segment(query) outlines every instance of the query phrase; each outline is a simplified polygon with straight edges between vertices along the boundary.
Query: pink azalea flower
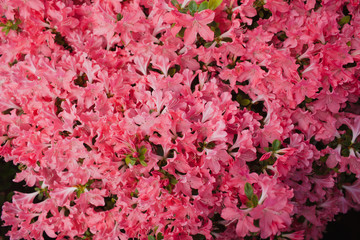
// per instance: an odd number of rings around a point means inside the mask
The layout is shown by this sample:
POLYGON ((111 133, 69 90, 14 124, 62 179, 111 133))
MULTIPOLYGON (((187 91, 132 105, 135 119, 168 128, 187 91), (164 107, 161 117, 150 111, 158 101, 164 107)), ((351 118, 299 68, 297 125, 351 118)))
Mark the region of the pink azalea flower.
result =
POLYGON ((214 32, 206 25, 213 21, 215 14, 212 10, 204 10, 199 13, 197 12, 192 16, 187 14, 183 14, 177 11, 173 11, 169 14, 165 16, 165 20, 170 23, 175 23, 180 25, 175 25, 175 30, 180 30, 178 26, 186 28, 184 35, 184 44, 187 45, 193 44, 197 36, 198 32, 202 38, 207 41, 212 41, 214 37, 214 32))
POLYGON ((359 185, 360 169, 359 148, 360 122, 358 114, 360 31, 358 1, 305 1, 262 0, 225 1, 217 7, 203 8, 217 1, 189 0, 168 1, 154 0, 115 1, 77 1, 3 0, 0 4, 1 17, 0 72, 0 156, 18 166, 19 170, 14 180, 39 189, 33 193, 15 193, 11 202, 4 203, 1 219, 11 228, 7 235, 12 239, 42 239, 45 235, 59 239, 93 238, 98 239, 190 239, 202 235, 207 239, 263 238, 319 239, 327 223, 337 214, 360 209, 359 185), (283 148, 265 153, 263 149, 276 139, 280 140, 283 148), (342 177, 350 174, 356 178, 352 181, 342 177), (343 131, 344 123, 351 131, 343 131), (349 157, 343 156, 347 147, 349 157), (262 161, 271 157, 273 161, 262 161))
POLYGON ((256 219, 260 219, 260 235, 263 239, 272 235, 276 235, 282 229, 284 229, 290 225, 291 221, 290 214, 293 210, 293 206, 287 201, 293 196, 292 192, 275 184, 278 179, 272 179, 266 176, 259 181, 259 183, 262 192, 259 201, 259 205, 250 212, 250 215, 256 219))
POLYGON ((297 240, 303 240, 304 238, 304 230, 300 230, 302 231, 299 231, 291 233, 282 234, 282 237, 285 237, 286 239, 297 240))
POLYGON ((73 194, 77 188, 75 187, 61 187, 63 188, 58 188, 51 191, 50 196, 55 199, 56 202, 58 206, 63 206, 70 201, 70 198, 73 194))
POLYGON ((13 202, 15 205, 22 206, 32 204, 35 197, 40 193, 38 192, 31 193, 27 194, 18 192, 15 192, 15 194, 13 198, 13 202))
POLYGON ((242 211, 236 208, 224 208, 222 211, 221 216, 226 220, 230 220, 232 222, 237 221, 236 230, 236 232, 237 236, 241 237, 245 237, 247 234, 248 236, 250 232, 258 232, 259 228, 255 226, 254 225, 253 223, 254 219, 250 216, 248 215, 247 211, 242 211))
POLYGON ((350 120, 345 118, 342 122, 346 124, 352 131, 352 143, 355 143, 357 138, 360 134, 360 116, 355 116, 353 120, 354 121, 350 121, 350 120))
POLYGON ((360 204, 360 181, 358 180, 356 180, 353 184, 349 186, 345 185, 342 186, 351 197, 354 202, 358 204, 360 204))
POLYGON ((255 8, 253 6, 253 2, 255 1, 247 0, 243 2, 242 3, 240 6, 234 8, 233 10, 233 14, 236 15, 239 13, 242 20, 243 21, 249 25, 253 24, 252 23, 252 19, 250 18, 256 16, 257 13, 255 8))
POLYGON ((286 13, 288 10, 289 12, 289 4, 286 3, 286 2, 279 0, 266 0, 265 3, 264 7, 268 8, 273 14, 277 12, 286 13))
POLYGON ((172 64, 173 63, 169 62, 169 58, 165 57, 161 55, 155 55, 152 61, 153 66, 154 66, 160 69, 164 75, 166 77, 167 77, 169 68, 170 68, 172 64))

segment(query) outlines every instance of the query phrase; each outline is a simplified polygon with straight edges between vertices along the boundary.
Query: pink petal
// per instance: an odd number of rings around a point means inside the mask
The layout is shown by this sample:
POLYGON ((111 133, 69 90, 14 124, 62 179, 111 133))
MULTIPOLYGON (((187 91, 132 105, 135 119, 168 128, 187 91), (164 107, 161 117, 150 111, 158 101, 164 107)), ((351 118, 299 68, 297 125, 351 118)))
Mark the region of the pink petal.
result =
POLYGON ((192 27, 188 28, 185 30, 184 39, 184 43, 185 45, 189 45, 193 44, 197 36, 198 28, 198 24, 194 24, 192 27))
POLYGON ((214 33, 208 26, 204 25, 200 25, 200 28, 199 26, 198 31, 201 37, 202 37, 207 41, 212 41, 214 38, 214 33))

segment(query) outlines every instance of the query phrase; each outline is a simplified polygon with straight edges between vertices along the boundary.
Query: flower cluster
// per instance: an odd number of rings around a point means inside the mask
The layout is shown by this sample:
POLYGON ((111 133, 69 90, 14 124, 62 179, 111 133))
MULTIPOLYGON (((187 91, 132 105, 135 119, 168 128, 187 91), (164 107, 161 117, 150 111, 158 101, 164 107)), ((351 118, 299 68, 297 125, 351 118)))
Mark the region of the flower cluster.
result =
POLYGON ((11 229, 8 233, 11 239, 42 239, 46 236, 58 239, 184 240, 189 239, 320 239, 327 223, 337 214, 360 208, 360 6, 359 0, 195 0, 73 0, 5 0, 0 2, 1 21, 0 26, 0 155, 20 168, 14 181, 25 181, 27 186, 34 187, 34 193, 16 192, 12 199, 3 206, 2 219, 11 229))

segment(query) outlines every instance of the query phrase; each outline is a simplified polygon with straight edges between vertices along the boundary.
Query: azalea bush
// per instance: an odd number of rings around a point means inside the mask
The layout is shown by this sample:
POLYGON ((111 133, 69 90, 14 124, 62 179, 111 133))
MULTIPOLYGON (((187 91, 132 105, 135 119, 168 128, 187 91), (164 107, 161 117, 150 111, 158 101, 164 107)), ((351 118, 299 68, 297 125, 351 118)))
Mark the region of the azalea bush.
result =
POLYGON ((16 192, 11 201, 4 204, 1 218, 11 229, 7 234, 12 239, 118 239, 125 240, 198 239, 320 239, 327 224, 338 214, 360 209, 360 4, 358 0, 208 0, 122 0, 67 0, 55 1, 27 0, 5 0, 0 2, 1 19, 0 70, 0 155, 20 169, 14 180, 34 189, 32 193, 16 192))

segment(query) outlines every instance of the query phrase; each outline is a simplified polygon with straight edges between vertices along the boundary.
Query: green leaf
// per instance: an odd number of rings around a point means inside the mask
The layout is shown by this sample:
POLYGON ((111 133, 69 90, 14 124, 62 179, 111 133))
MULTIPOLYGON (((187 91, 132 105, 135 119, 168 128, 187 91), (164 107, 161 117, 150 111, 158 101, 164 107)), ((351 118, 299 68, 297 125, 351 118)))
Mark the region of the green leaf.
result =
POLYGON ((154 236, 150 235, 148 236, 148 240, 156 240, 154 236))
POLYGON ((273 151, 275 151, 279 150, 281 146, 281 142, 277 139, 273 141, 272 145, 273 151))
POLYGON ((19 20, 18 18, 15 23, 16 24, 12 24, 11 29, 13 30, 17 30, 19 26, 18 26, 21 22, 20 18, 19 20))
POLYGON ((351 146, 357 151, 359 151, 360 149, 360 143, 355 143, 351 146))
POLYGON ((309 97, 305 96, 305 101, 306 103, 310 103, 314 100, 311 98, 307 98, 309 97))
POLYGON ((264 11, 261 11, 260 9, 259 13, 258 13, 260 18, 264 18, 264 11))
POLYGON ((116 17, 117 17, 117 21, 121 21, 123 17, 122 14, 118 13, 116 17))
POLYGON ((131 162, 131 160, 130 155, 127 155, 125 159, 125 162, 128 166, 131 162))
POLYGON ((257 0, 253 3, 253 7, 258 8, 263 7, 261 6, 265 5, 265 2, 262 0, 257 0))
POLYGON ((193 0, 189 3, 188 7, 191 15, 195 15, 194 14, 197 10, 198 7, 195 1, 193 0))
POLYGON ((349 16, 345 16, 340 19, 339 24, 341 26, 342 26, 350 22, 350 16, 348 15, 349 16))
POLYGON ((206 42, 204 45, 205 48, 209 48, 214 42, 214 41, 210 42, 206 42))
POLYGON ((258 198, 256 194, 253 194, 252 199, 251 197, 251 201, 253 205, 253 207, 256 207, 258 204, 258 198))
POLYGON ((170 182, 172 185, 176 185, 178 182, 179 181, 175 178, 170 178, 170 182))
POLYGON ((145 146, 141 146, 141 148, 139 150, 140 155, 145 155, 147 151, 146 147, 145 146))
POLYGON ((209 3, 206 1, 203 2, 199 5, 198 12, 200 12, 204 10, 209 8, 209 3))
POLYGON ((253 189, 251 184, 247 182, 245 185, 244 190, 245 190, 245 194, 249 200, 251 200, 253 195, 253 189))
POLYGON ((209 5, 209 9, 214 10, 221 4, 223 0, 209 0, 209 4, 207 5, 209 5))
POLYGON ((219 27, 215 28, 214 31, 215 37, 219 37, 221 35, 221 31, 219 27))
POLYGON ((247 106, 252 102, 248 99, 241 99, 240 102, 241 106, 247 106))
POLYGON ((176 0, 171 0, 172 5, 176 7, 177 8, 181 7, 180 6, 179 2, 176 0))
POLYGON ((170 75, 172 77, 175 75, 176 71, 177 70, 173 67, 168 70, 168 75, 170 75))
POLYGON ((4 27, 2 30, 3 33, 4 31, 7 36, 10 30, 10 28, 8 27, 4 27))
POLYGON ((43 192, 40 192, 37 197, 39 201, 40 200, 43 198, 43 192))
POLYGON ((139 159, 141 165, 145 167, 147 166, 147 163, 143 160, 141 160, 139 159))
POLYGON ((130 165, 135 165, 136 161, 136 159, 134 159, 130 154, 128 155, 127 155, 125 159, 125 162, 127 165, 132 164, 130 165))
POLYGON ((348 157, 349 157, 350 153, 349 149, 347 148, 345 148, 341 150, 341 156, 348 157))
POLYGON ((157 239, 155 240, 160 240, 164 239, 164 237, 162 233, 160 231, 157 235, 157 239))
POLYGON ((132 192, 130 193, 131 197, 138 198, 139 191, 136 189, 135 188, 134 192, 132 192))
POLYGON ((192 239, 195 240, 206 240, 206 237, 202 234, 195 234, 197 235, 192 235, 192 239))
POLYGON ((216 145, 215 142, 210 142, 208 143, 204 146, 208 149, 214 149, 216 145))
POLYGON ((184 37, 184 35, 186 28, 182 27, 180 31, 177 33, 176 37, 180 37, 180 38, 184 37))
POLYGON ((352 143, 351 140, 350 136, 349 135, 345 135, 345 137, 343 141, 342 140, 342 145, 345 147, 350 147, 352 143))
POLYGON ((21 20, 20 19, 16 19, 16 21, 14 22, 10 20, 7 21, 6 24, 0 24, 0 26, 4 27, 2 29, 2 31, 7 35, 10 31, 11 30, 19 31, 20 30, 19 28, 19 24, 21 24, 21 20))
POLYGON ((188 10, 187 8, 179 8, 181 9, 178 8, 180 13, 187 14, 188 10))
POLYGON ((139 158, 140 161, 144 161, 145 159, 145 155, 140 155, 139 158))
POLYGON ((253 208, 253 204, 252 201, 248 200, 246 203, 246 206, 249 208, 253 208))

